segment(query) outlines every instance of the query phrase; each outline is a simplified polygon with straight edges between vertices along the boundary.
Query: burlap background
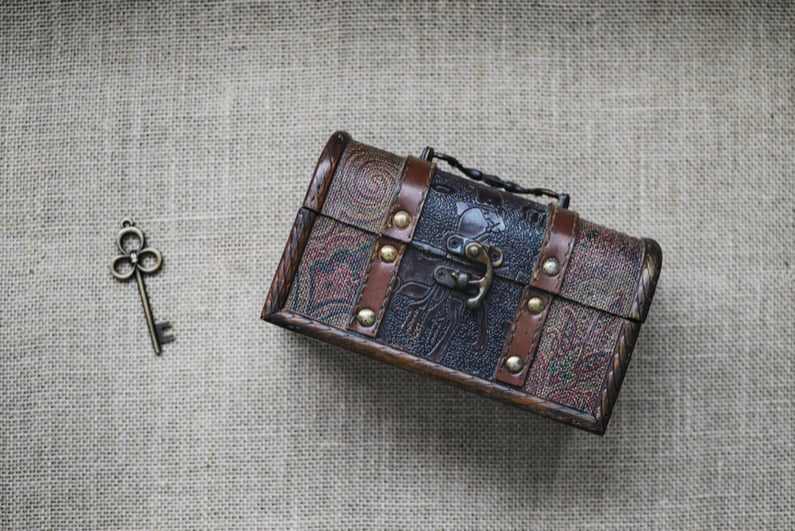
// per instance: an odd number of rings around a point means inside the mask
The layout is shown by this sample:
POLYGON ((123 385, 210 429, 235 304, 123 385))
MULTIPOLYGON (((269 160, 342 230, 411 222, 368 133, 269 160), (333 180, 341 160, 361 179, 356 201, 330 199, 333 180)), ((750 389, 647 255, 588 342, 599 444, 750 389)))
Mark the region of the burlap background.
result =
POLYGON ((2 6, 0 83, 2 204, 2 356, 0 376, 0 524, 4 528, 239 528, 296 527, 569 528, 575 527, 752 528, 792 526, 794 501, 793 388, 795 265, 795 5, 783 3, 769 7, 675 4, 640 8, 621 5, 338 2, 178 4, 41 2, 2 6), (607 436, 597 437, 290 333, 257 320, 265 294, 317 157, 328 135, 339 127, 355 138, 398 153, 417 153, 428 143, 505 177, 571 192, 575 209, 588 219, 660 241, 665 254, 663 276, 607 436), (118 222, 132 215, 164 256, 165 268, 148 282, 155 317, 172 321, 178 338, 159 359, 152 354, 135 286, 114 281, 108 273, 118 222))

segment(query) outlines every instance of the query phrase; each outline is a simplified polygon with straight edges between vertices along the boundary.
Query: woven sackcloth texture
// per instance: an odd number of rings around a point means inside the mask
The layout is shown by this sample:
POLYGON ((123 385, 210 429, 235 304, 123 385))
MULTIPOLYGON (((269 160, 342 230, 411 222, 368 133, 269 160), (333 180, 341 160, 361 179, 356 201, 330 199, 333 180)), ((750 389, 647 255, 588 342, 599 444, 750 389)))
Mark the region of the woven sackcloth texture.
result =
POLYGON ((385 1, 363 2, 4 2, 0 10, 0 169, 2 181, 0 271, 0 529, 467 528, 482 529, 603 528, 791 528, 795 515, 795 384, 795 4, 788 2, 632 3, 385 1), (572 193, 572 207, 594 223, 659 241, 664 252, 663 274, 606 436, 602 438, 377 362, 259 321, 260 310, 317 158, 329 134, 344 129, 359 141, 403 155, 418 153, 427 144, 505 178, 572 193), (164 267, 146 280, 155 317, 172 323, 177 340, 153 355, 135 284, 118 282, 108 272, 119 222, 130 215, 164 256, 164 267))

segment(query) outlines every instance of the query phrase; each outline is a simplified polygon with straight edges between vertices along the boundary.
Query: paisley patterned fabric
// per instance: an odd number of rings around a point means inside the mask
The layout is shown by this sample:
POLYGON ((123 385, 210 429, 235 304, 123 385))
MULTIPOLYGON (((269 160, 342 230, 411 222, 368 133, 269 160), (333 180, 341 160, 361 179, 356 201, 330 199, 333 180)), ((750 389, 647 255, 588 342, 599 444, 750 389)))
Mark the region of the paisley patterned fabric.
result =
POLYGON ((322 209, 322 214, 367 231, 375 232, 379 231, 397 192, 404 159, 393 154, 353 141, 344 152, 336 170, 322 209))
POLYGON ((568 264, 565 278, 560 293, 562 297, 627 318, 637 292, 644 253, 644 245, 642 241, 581 219, 577 232, 575 244, 568 264))
POLYGON ((295 312, 333 326, 345 328, 350 320, 362 278, 375 242, 375 236, 320 216, 316 220, 293 283, 285 306, 295 312))
POLYGON ((598 402, 600 392, 622 322, 621 318, 558 298, 551 305, 536 355, 529 371, 525 389, 530 394, 589 413, 593 412, 598 402))

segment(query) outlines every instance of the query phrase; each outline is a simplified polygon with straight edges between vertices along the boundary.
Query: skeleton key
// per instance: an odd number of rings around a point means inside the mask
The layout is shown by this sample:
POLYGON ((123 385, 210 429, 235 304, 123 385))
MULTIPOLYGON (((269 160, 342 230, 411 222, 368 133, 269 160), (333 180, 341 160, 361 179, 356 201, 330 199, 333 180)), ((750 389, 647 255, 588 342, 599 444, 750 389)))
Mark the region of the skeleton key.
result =
POLYGON ((145 247, 145 240, 143 232, 135 226, 130 219, 124 219, 121 224, 122 228, 117 235, 116 240, 117 246, 122 254, 115 257, 111 262, 111 272, 114 278, 125 281, 135 276, 145 315, 153 348, 157 355, 161 355, 161 345, 173 341, 176 337, 167 332, 171 327, 168 322, 154 322, 148 297, 143 280, 143 274, 153 274, 162 266, 162 257, 158 249, 145 247), (132 235, 138 242, 138 247, 125 250, 123 239, 132 235), (151 258, 155 261, 150 265, 144 265, 143 260, 146 256, 151 258), (119 266, 125 264, 129 267, 125 271, 120 271, 119 266))

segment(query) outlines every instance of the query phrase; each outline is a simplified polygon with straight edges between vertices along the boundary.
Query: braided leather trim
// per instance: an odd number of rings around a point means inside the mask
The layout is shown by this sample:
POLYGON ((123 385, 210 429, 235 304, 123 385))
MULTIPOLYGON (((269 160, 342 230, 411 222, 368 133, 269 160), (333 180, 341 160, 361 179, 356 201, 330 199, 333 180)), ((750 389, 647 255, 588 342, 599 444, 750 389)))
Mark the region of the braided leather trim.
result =
POLYGON ((279 310, 284 306, 303 253, 312 230, 317 214, 305 208, 301 208, 298 212, 276 272, 261 315, 263 319, 279 310))
POLYGON ((629 317, 634 320, 625 320, 619 333, 600 395, 600 404, 594 412, 594 416, 602 425, 602 431, 606 430, 612 411, 623 381, 640 328, 641 324, 646 318, 661 270, 662 258, 662 252, 659 245, 654 240, 644 239, 645 251, 638 289, 635 300, 631 308, 629 317))
POLYGON ((336 167, 345 149, 352 140, 350 135, 343 131, 337 131, 331 135, 322 152, 317 164, 303 203, 304 207, 315 211, 320 212, 326 197, 336 167))
POLYGON ((660 246, 656 241, 649 239, 644 239, 645 247, 645 252, 637 293, 629 314, 630 318, 641 322, 645 321, 654 294, 661 270, 662 260, 662 252, 660 246))
POLYGON ((625 320, 620 330, 600 394, 600 403, 594 412, 595 417, 602 427, 602 434, 606 429, 623 380, 640 327, 640 322, 625 320))

